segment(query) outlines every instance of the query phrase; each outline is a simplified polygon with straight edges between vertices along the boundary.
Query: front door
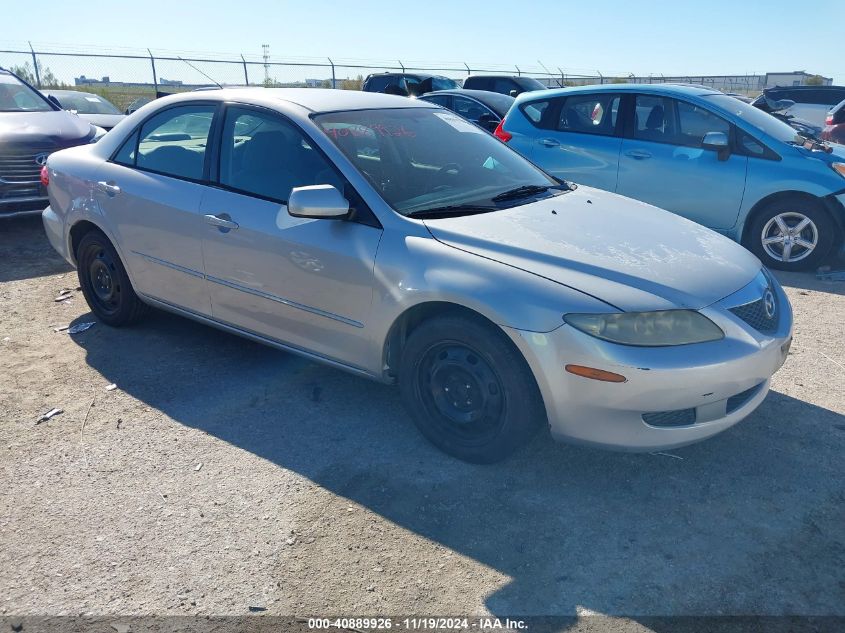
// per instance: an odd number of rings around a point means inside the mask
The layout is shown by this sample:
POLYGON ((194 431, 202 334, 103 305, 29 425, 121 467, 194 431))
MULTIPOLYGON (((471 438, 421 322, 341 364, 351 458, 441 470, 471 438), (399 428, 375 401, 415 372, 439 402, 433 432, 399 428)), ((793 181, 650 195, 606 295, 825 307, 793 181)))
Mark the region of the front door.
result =
POLYGON ((96 200, 108 218, 136 290, 140 293, 201 315, 211 315, 210 304, 203 273, 202 240, 205 226, 198 211, 205 185, 201 184, 206 170, 206 149, 216 105, 209 104, 172 107, 159 112, 147 120, 136 133, 130 136, 112 160, 103 165, 97 176, 96 200))
POLYGON ((225 112, 220 151, 219 188, 208 188, 202 202, 204 259, 214 319, 347 364, 359 366, 367 345, 367 327, 372 303, 374 260, 382 232, 378 226, 353 220, 321 220, 294 218, 287 213, 287 200, 293 187, 329 183, 353 197, 344 179, 294 125, 274 112, 231 105, 225 112))
POLYGON ((735 224, 745 190, 747 162, 747 156, 733 153, 720 157, 718 152, 702 148, 703 136, 709 132, 722 132, 731 138, 731 124, 719 116, 699 106, 683 101, 652 95, 636 95, 632 116, 620 155, 617 193, 643 201, 676 213, 708 227, 718 229, 729 229, 735 224))

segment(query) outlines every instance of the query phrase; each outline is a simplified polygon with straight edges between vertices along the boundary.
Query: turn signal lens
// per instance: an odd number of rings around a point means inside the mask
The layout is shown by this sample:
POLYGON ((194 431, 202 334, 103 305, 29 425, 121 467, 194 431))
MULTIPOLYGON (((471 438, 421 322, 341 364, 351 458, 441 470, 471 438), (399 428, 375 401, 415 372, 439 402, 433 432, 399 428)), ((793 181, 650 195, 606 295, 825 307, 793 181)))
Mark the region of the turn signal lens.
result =
POLYGON ((43 186, 47 187, 49 184, 49 172, 46 164, 41 168, 40 175, 40 181, 43 186))
POLYGON ((575 375, 595 380, 616 383, 622 383, 627 382, 627 378, 618 374, 594 368, 578 365, 568 364, 564 367, 566 371, 575 375))
POLYGON ((845 177, 845 163, 833 163, 832 166, 833 169, 842 176, 845 177))

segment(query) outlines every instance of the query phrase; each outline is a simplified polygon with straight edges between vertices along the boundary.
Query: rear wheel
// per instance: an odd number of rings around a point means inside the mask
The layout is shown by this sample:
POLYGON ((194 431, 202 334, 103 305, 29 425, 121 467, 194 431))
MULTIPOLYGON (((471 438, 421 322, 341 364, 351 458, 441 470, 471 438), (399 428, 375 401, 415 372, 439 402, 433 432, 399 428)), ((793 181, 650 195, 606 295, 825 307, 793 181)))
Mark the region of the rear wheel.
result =
POLYGON ((749 234, 750 248, 767 267, 785 270, 805 270, 817 267, 829 253, 835 241, 836 229, 834 224, 818 202, 802 196, 792 196, 783 198, 768 205, 756 216, 751 226, 749 234))
POLYGON ((400 369, 400 387, 406 407, 423 435, 444 452, 468 462, 491 463, 504 459, 526 443, 545 419, 545 412, 539 390, 525 361, 507 337, 492 326, 475 319, 459 316, 445 316, 430 320, 413 331, 403 350, 400 369))
POLYGON ((86 300, 93 313, 104 323, 114 326, 122 326, 138 321, 148 312, 149 307, 138 298, 132 287, 125 269, 114 247, 105 235, 99 231, 92 230, 83 236, 78 245, 76 254, 79 282, 86 300))

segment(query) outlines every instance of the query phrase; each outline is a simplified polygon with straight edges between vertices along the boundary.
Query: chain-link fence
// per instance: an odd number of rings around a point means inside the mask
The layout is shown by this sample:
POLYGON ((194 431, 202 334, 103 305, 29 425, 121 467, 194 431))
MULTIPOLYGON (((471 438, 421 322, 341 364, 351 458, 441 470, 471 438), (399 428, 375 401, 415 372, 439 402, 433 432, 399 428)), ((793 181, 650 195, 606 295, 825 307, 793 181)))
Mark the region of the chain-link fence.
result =
POLYGON ((531 77, 550 87, 606 83, 657 83, 666 82, 699 84, 731 92, 756 93, 765 86, 765 75, 728 76, 676 76, 650 75, 646 77, 575 73, 543 66, 529 66, 444 62, 438 63, 341 59, 290 58, 282 59, 240 55, 236 58, 197 54, 154 53, 150 51, 109 52, 68 50, 57 47, 30 46, 0 51, 0 66, 14 71, 39 88, 68 88, 96 93, 110 101, 123 111, 137 100, 154 98, 158 95, 217 85, 359 89, 368 74, 382 72, 423 72, 445 76, 460 82, 470 74, 489 73, 517 75, 531 77))

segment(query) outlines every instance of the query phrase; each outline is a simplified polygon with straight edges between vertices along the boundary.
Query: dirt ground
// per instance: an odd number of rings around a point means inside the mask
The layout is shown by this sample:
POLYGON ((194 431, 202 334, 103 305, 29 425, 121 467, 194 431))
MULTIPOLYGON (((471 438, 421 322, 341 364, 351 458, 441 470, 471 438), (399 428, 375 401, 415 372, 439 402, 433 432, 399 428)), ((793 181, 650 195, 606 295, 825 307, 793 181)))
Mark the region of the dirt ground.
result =
POLYGON ((515 458, 493 467, 466 465, 441 454, 423 440, 401 408, 397 391, 161 312, 136 327, 115 330, 101 324, 72 335, 55 327, 94 321, 77 287, 76 274, 51 251, 37 217, 0 223, 0 615, 242 614, 353 615, 413 614, 672 615, 845 615, 845 282, 822 282, 810 274, 778 274, 794 305, 797 331, 790 356, 762 407, 741 424, 709 441, 661 455, 619 454, 555 444, 542 435, 515 458), (38 425, 35 420, 54 407, 64 412, 38 425), (71 299, 53 301, 67 287, 71 299))

